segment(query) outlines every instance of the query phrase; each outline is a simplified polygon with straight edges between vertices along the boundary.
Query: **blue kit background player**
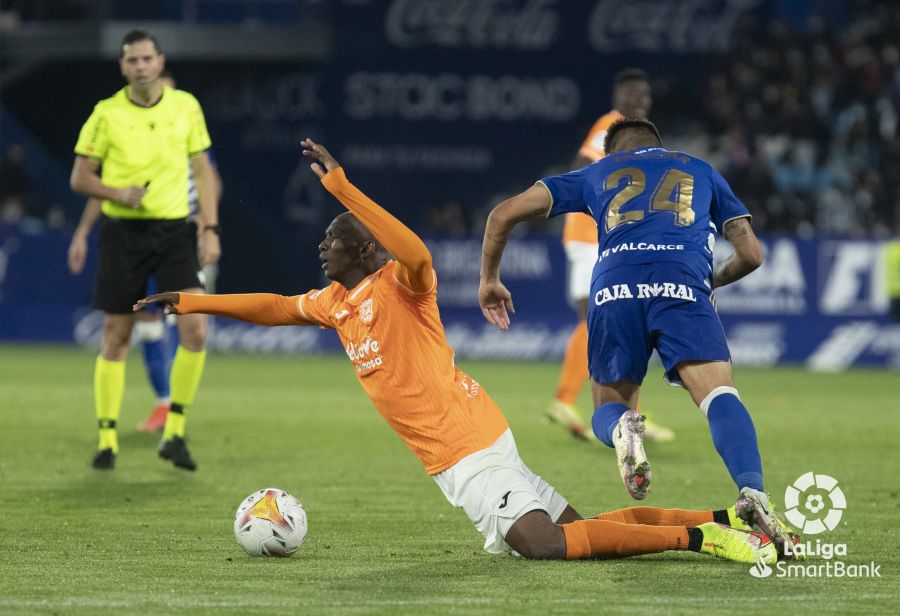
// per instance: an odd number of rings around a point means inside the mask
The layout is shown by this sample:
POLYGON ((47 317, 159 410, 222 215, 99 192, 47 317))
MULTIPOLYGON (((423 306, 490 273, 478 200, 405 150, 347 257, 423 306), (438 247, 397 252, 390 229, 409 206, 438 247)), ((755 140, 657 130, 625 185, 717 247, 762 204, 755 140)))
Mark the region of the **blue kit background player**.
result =
POLYGON ((750 215, 722 177, 704 161, 683 153, 664 150, 657 128, 647 120, 623 119, 611 126, 606 137, 607 157, 582 169, 544 179, 526 191, 494 207, 485 230, 479 300, 486 319, 502 330, 509 327, 509 312, 514 312, 511 295, 499 279, 500 260, 510 230, 521 221, 579 211, 592 215, 599 226, 599 252, 592 279, 588 319, 589 365, 595 409, 592 425, 596 437, 616 450, 622 479, 634 499, 645 498, 652 476, 642 443, 644 419, 635 409, 652 350, 658 350, 669 381, 684 385, 708 419, 713 442, 740 491, 735 513, 782 544, 790 538, 787 528, 771 510, 765 490, 755 427, 733 384, 728 346, 711 298, 712 289, 742 278, 762 264, 762 249, 749 224, 750 215), (733 243, 736 252, 713 270, 712 253, 716 230, 733 243))

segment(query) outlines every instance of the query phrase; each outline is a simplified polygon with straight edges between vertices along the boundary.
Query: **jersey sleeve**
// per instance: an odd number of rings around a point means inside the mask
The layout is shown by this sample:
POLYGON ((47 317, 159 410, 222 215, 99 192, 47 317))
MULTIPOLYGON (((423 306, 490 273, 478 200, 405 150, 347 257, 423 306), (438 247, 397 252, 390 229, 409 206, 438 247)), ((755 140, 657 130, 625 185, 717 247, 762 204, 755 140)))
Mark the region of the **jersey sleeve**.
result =
POLYGON ((569 172, 564 174, 545 178, 538 182, 545 186, 550 194, 552 203, 548 217, 573 212, 579 212, 591 214, 584 199, 584 190, 587 167, 569 172))
POLYGON ((192 95, 186 93, 189 101, 188 108, 189 116, 191 120, 190 131, 188 138, 188 152, 191 157, 205 151, 211 147, 211 140, 207 128, 204 115, 199 103, 192 95))
POLYGON ((109 146, 107 130, 107 121, 105 115, 99 105, 96 106, 88 119, 82 127, 74 150, 76 154, 87 157, 96 161, 102 161, 106 156, 109 146))
POLYGON ((428 289, 422 290, 415 290, 409 280, 405 272, 405 268, 398 267, 399 263, 396 261, 390 261, 387 266, 390 269, 386 272, 401 291, 401 295, 416 302, 420 302, 430 297, 436 297, 437 293, 437 272, 432 268, 432 281, 428 289))
POLYGON ((227 317, 267 326, 292 325, 308 325, 317 324, 303 317, 298 308, 298 301, 301 296, 285 296, 267 293, 237 294, 202 294, 178 293, 178 301, 175 305, 178 314, 187 314, 200 313, 227 317))
POLYGON ((712 200, 710 210, 711 219, 715 225, 718 232, 722 235, 725 224, 731 220, 744 217, 750 218, 751 214, 741 201, 736 197, 726 180, 715 170, 710 167, 710 178, 712 185, 712 200))
POLYGON ((300 317, 309 322, 318 326, 333 329, 334 327, 330 319, 330 309, 333 304, 329 286, 324 289, 313 289, 304 294, 297 296, 297 307, 300 317))
POLYGON ((624 116, 615 111, 612 111, 604 115, 595 122, 582 144, 579 150, 579 154, 592 162, 596 162, 606 156, 605 147, 605 140, 609 127, 624 116))
POLYGON ((592 127, 582 144, 578 153, 593 162, 599 160, 605 156, 604 144, 609 125, 602 117, 592 127))
POLYGON ((323 186, 333 195, 374 235, 387 251, 395 257, 399 265, 398 279, 405 280, 408 286, 418 292, 427 292, 434 284, 434 280, 431 255, 423 241, 409 228, 362 192, 347 179, 342 167, 338 167, 328 172, 322 180, 323 186))

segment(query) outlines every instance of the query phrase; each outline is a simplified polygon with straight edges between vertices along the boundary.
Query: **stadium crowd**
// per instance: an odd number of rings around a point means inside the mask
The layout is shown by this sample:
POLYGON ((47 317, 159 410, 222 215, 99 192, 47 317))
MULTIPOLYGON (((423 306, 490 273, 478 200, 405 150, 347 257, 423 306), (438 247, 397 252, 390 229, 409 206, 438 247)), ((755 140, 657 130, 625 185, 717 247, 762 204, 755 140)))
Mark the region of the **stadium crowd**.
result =
POLYGON ((814 20, 801 32, 777 20, 764 25, 748 22, 739 31, 731 51, 720 58, 708 76, 703 119, 705 132, 711 135, 710 157, 754 214, 754 225, 758 230, 788 232, 806 236, 814 233, 859 236, 886 236, 900 223, 900 137, 897 130, 900 107, 900 41, 895 37, 900 27, 900 4, 860 3, 849 22, 837 33, 827 28, 822 20, 814 20))
MULTIPOLYGON (((900 136, 898 132, 900 92, 900 4, 865 0, 846 7, 846 20, 838 27, 815 15, 801 26, 776 18, 762 24, 758 15, 747 15, 734 34, 731 50, 712 60, 702 91, 700 115, 692 104, 686 111, 683 94, 662 76, 651 74, 655 98, 652 116, 667 136, 667 145, 705 158, 720 170, 752 212, 756 231, 789 233, 804 237, 819 235, 884 237, 900 235, 900 136)), ((11 225, 23 219, 56 227, 75 224, 78 213, 42 204, 51 199, 23 168, 17 144, 4 144, 2 220, 11 225)), ((462 203, 450 194, 447 202, 433 205, 426 218, 426 233, 457 235, 482 232, 484 216, 474 209, 481 206, 486 211, 497 202, 494 195, 484 197, 492 202, 462 203)))

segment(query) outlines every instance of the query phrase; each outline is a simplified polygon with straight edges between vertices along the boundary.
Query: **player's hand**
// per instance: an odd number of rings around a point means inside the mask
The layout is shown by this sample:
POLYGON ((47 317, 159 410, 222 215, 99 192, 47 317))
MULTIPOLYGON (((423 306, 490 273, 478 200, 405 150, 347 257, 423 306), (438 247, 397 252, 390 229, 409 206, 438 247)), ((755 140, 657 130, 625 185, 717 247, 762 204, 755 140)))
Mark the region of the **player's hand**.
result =
POLYGON ((324 146, 316 143, 309 138, 301 140, 302 152, 303 156, 312 158, 318 162, 311 163, 311 169, 321 180, 328 172, 341 166, 338 162, 328 151, 324 146))
POLYGON ((487 321, 502 331, 507 331, 510 323, 509 313, 515 313, 510 291, 497 279, 488 281, 482 280, 479 286, 479 303, 483 314, 487 321))
POLYGON ((88 251, 87 238, 77 232, 73 237, 68 249, 68 267, 71 274, 76 275, 80 274, 83 270, 85 264, 88 251))
POLYGON ((219 262, 221 254, 221 249, 220 238, 218 234, 212 231, 206 231, 200 233, 199 241, 200 263, 201 267, 219 262))
POLYGON ((138 301, 133 307, 133 311, 137 312, 141 310, 145 307, 152 304, 158 304, 163 306, 164 314, 179 314, 177 310, 177 305, 180 300, 180 294, 177 292, 166 292, 152 295, 138 301))
POLYGON ((116 200, 134 209, 140 207, 141 201, 147 192, 147 188, 139 186, 129 186, 119 190, 119 198, 116 200))

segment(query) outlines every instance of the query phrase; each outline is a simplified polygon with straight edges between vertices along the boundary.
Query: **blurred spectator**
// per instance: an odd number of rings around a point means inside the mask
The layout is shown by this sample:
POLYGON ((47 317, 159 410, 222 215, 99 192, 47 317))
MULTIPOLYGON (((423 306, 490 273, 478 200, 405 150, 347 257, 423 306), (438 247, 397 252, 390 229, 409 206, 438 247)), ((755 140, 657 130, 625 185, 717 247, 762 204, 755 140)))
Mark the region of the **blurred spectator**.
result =
POLYGON ((748 20, 735 37, 734 52, 725 55, 711 73, 706 88, 706 131, 712 135, 707 156, 720 159, 723 173, 754 214, 761 230, 809 234, 814 228, 825 233, 886 235, 895 223, 895 211, 900 203, 900 138, 897 133, 900 95, 900 3, 859 2, 839 32, 827 32, 821 20, 813 18, 801 32, 776 19, 763 26, 748 20))
POLYGON ((27 170, 25 163, 25 150, 20 144, 13 144, 6 151, 0 163, 0 220, 6 224, 17 224, 25 218, 28 212, 28 203, 33 184, 27 170))
POLYGON ((62 206, 56 203, 50 204, 46 196, 40 190, 39 184, 34 181, 29 173, 25 150, 22 145, 15 143, 8 147, 0 161, 0 225, 15 225, 30 233, 37 233, 48 227, 56 229, 63 228, 66 224, 65 212, 62 206))
POLYGON ((86 18, 88 13, 82 2, 67 0, 4 0, 0 5, 0 9, 16 15, 19 20, 26 21, 50 21, 77 20, 86 18))
POLYGON ((429 207, 427 215, 427 228, 429 234, 462 238, 468 235, 470 227, 468 220, 467 212, 459 201, 454 200, 446 203, 429 207))

